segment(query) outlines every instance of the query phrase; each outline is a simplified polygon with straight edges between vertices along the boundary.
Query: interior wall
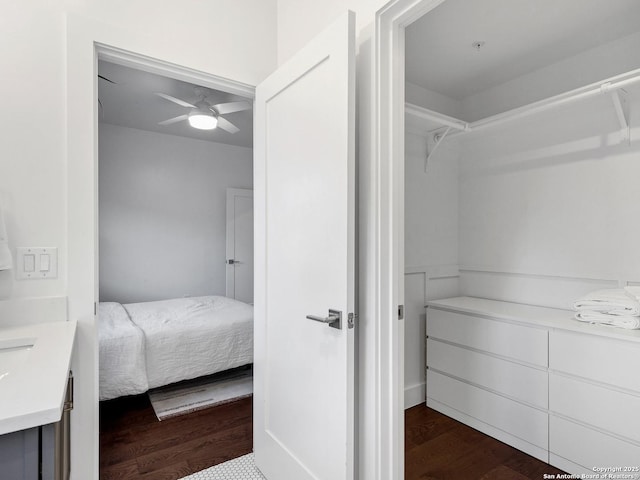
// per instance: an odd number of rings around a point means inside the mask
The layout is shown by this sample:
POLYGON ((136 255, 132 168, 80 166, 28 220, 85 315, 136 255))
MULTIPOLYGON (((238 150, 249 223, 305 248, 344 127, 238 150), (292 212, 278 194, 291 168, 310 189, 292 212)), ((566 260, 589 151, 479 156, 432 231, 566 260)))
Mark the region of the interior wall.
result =
POLYGON ((432 110, 436 111, 443 114, 458 118, 462 116, 462 103, 449 97, 410 82, 405 82, 405 98, 406 102, 432 110))
POLYGON ((20 246, 41 246, 58 247, 58 279, 16 281, 14 271, 0 271, 0 301, 18 298, 65 296, 67 292, 66 116, 66 53, 65 15, 69 13, 88 17, 112 26, 122 39, 136 38, 140 45, 154 46, 143 53, 161 52, 175 63, 210 72, 249 84, 257 84, 276 67, 276 0, 263 0, 202 2, 198 0, 186 0, 178 3, 143 0, 134 2, 105 0, 31 0, 27 2, 3 2, 3 11, 0 17, 0 57, 6 66, 0 98, 3 107, 0 113, 0 127, 4 133, 0 146, 0 205, 4 209, 11 251, 20 246), (31 103, 47 115, 45 121, 33 123, 33 110, 24 106, 31 103), (226 48, 210 48, 222 41, 226 48))
POLYGON ((375 12, 387 4, 389 0, 328 0, 320 2, 312 0, 277 0, 278 48, 278 64, 281 65, 347 10, 353 10, 356 14, 356 33, 374 21, 375 12))
POLYGON ((459 290, 458 265, 458 165, 459 147, 455 141, 443 144, 430 159, 425 172, 425 160, 428 148, 433 148, 432 135, 405 134, 405 333, 405 409, 423 402, 426 394, 425 320, 425 304, 428 300, 458 295, 459 290))
POLYGON ((469 135, 463 146, 460 164, 460 248, 461 290, 463 294, 561 308, 571 308, 572 300, 597 288, 610 288, 640 280, 640 252, 637 247, 640 225, 636 220, 640 196, 637 180, 640 175, 640 165, 637 160, 640 149, 638 122, 640 105, 637 88, 631 104, 632 142, 621 142, 618 122, 609 96, 605 95, 512 123, 499 130, 469 135))
POLYGON ((86 241, 94 236, 92 193, 93 171, 93 71, 93 41, 98 40, 116 47, 255 86, 276 67, 276 0, 216 1, 187 0, 180 2, 105 0, 31 0, 27 2, 3 2, 0 18, 0 57, 4 65, 0 118, 3 140, 0 144, 0 201, 5 211, 10 247, 14 253, 17 246, 58 246, 58 279, 17 281, 14 271, 0 272, 0 301, 20 305, 31 299, 42 308, 36 318, 57 320, 59 315, 49 316, 45 297, 69 297, 68 316, 79 322, 72 364, 76 383, 74 410, 72 417, 72 480, 98 478, 97 352, 93 324, 93 282, 88 281, 94 270, 92 252, 86 241), (34 122, 34 111, 42 113, 41 121, 34 122), (83 135, 73 135, 84 128, 83 135), (77 261, 70 259, 72 251, 77 261))
POLYGON ((104 124, 100 124, 99 183, 100 301, 113 301, 129 303, 199 295, 225 295, 226 205, 226 188, 252 188, 252 149, 104 124))

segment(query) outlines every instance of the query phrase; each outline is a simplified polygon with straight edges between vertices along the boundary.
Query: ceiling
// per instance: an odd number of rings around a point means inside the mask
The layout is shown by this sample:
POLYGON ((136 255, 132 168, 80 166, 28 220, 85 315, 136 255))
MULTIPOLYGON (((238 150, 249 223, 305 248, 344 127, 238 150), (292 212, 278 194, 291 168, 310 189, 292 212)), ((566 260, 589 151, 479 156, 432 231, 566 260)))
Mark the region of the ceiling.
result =
MULTIPOLYGON (((191 103, 199 100, 196 90, 198 86, 181 81, 111 63, 99 61, 99 74, 112 82, 99 78, 100 122, 126 127, 232 145, 251 148, 253 143, 253 113, 251 109, 222 116, 241 130, 233 135, 219 128, 212 130, 198 130, 190 127, 186 120, 168 125, 158 125, 159 122, 188 113, 190 108, 181 106, 158 96, 154 92, 160 92, 191 103)), ((207 89, 207 98, 215 104, 245 100, 251 104, 253 100, 219 91, 207 89)))
POLYGON ((640 2, 636 0, 448 0, 406 28, 406 80, 454 99, 459 100, 607 42, 635 33, 640 29, 640 2), (479 50, 473 46, 474 42, 485 42, 479 50))

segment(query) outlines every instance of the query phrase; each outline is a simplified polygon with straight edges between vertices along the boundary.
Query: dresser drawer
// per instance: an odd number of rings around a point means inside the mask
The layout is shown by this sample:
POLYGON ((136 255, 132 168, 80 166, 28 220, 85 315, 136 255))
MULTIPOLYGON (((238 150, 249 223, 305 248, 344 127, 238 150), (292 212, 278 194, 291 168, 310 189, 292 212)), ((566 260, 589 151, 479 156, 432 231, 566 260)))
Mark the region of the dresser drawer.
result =
POLYGON ((436 309, 431 307, 427 311, 427 335, 435 339, 439 339, 485 351, 535 365, 546 367, 548 360, 548 337, 547 330, 518 325, 474 316, 436 309))
POLYGON ((548 392, 547 371, 526 366, 442 342, 429 338, 427 342, 427 366, 429 367, 500 393, 545 409, 548 405, 548 392))
POLYGON ((485 423, 497 428, 529 443, 544 449, 548 449, 548 417, 547 413, 474 386, 468 384, 430 370, 427 373, 427 391, 428 397, 485 423))
POLYGON ((640 361, 640 344, 596 336, 560 331, 551 331, 550 335, 549 354, 549 368, 620 387, 640 392, 640 375, 638 371, 638 365, 640 361))
MULTIPOLYGON (((550 436, 550 453, 566 459, 591 471, 595 467, 640 467, 640 447, 636 445, 602 433, 556 416, 551 415, 549 420, 550 436)), ((639 472, 615 472, 624 474, 635 475, 640 479, 639 472)))
POLYGON ((549 410, 617 434, 624 437, 640 442, 640 397, 595 385, 573 378, 551 373, 549 377, 549 410))

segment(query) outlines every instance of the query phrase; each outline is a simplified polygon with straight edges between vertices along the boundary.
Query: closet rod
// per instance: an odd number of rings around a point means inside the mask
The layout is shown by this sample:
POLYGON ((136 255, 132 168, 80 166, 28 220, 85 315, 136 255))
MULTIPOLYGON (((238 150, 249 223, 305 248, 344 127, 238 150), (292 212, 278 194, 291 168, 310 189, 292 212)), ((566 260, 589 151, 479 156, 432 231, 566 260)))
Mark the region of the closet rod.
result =
POLYGON ((596 83, 567 92, 518 108, 473 122, 468 125, 470 131, 474 131, 491 126, 493 126, 519 118, 544 111, 579 100, 601 94, 611 93, 624 87, 635 83, 640 82, 640 69, 637 69, 611 78, 602 82, 596 83))
POLYGON ((462 131, 469 131, 469 124, 455 118, 429 110, 421 108, 409 103, 405 103, 405 112, 416 117, 436 122, 441 125, 450 127, 462 131))

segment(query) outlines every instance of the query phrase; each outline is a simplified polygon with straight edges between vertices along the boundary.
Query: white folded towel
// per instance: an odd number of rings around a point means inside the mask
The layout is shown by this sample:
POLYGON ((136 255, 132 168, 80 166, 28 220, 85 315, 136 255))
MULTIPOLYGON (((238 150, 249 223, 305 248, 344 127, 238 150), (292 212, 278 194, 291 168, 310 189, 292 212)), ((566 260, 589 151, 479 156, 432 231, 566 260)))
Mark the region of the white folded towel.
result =
POLYGON ((604 313, 592 311, 580 311, 574 315, 576 319, 583 322, 606 325, 628 329, 640 329, 640 317, 628 315, 612 315, 604 313))
POLYGON ((640 316, 640 301, 634 296, 624 289, 606 289, 592 292, 575 301, 573 307, 577 312, 586 311, 604 313, 611 315, 640 316))

